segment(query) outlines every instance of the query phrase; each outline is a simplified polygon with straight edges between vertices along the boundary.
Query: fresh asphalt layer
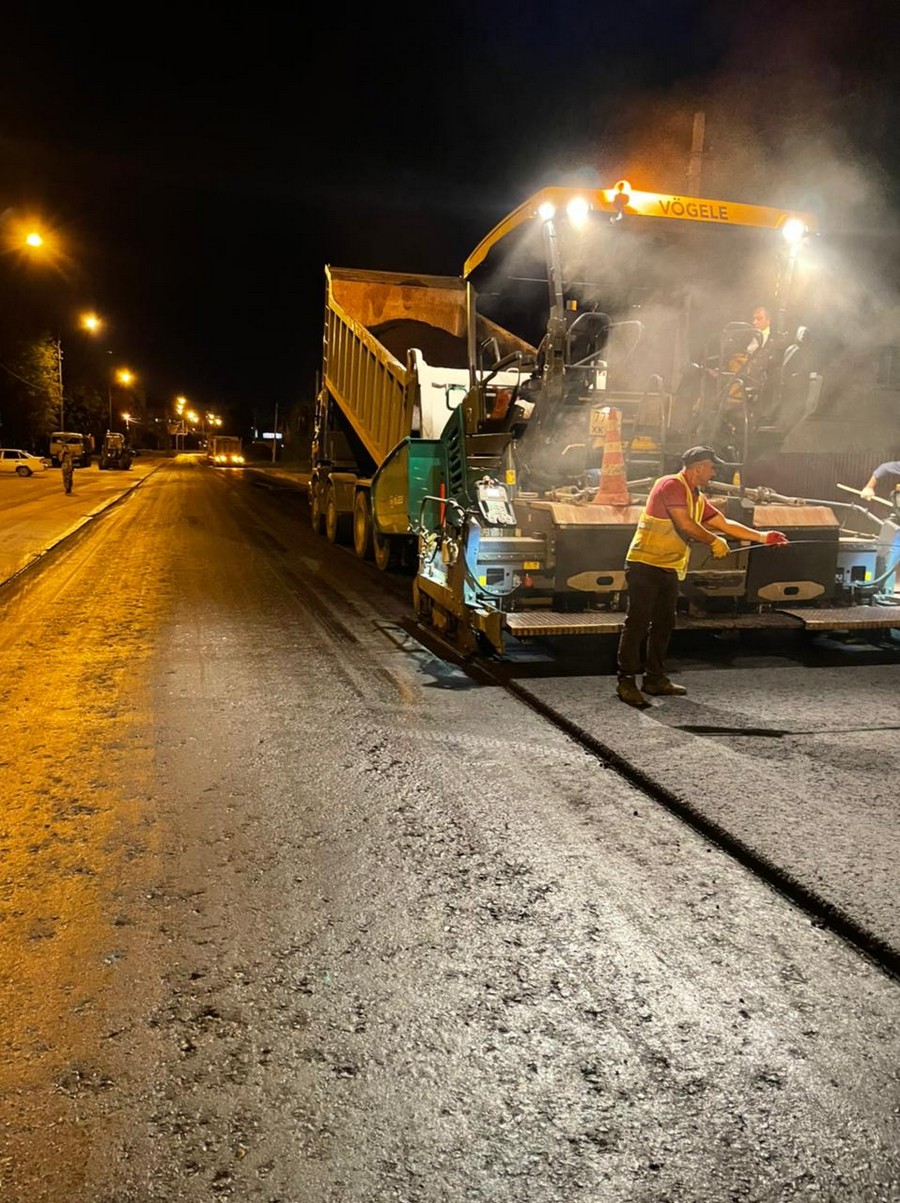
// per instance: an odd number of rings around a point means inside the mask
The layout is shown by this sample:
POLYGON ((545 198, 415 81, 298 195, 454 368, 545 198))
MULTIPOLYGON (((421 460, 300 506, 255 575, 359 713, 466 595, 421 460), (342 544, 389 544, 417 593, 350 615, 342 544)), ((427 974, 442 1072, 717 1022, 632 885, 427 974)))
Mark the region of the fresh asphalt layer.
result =
POLYGON ((680 673, 677 679, 689 687, 687 697, 656 699, 647 710, 635 710, 618 701, 612 677, 545 678, 514 683, 518 695, 556 713, 611 763, 748 863, 761 867, 768 879, 850 936, 895 972, 900 968, 900 822, 896 783, 900 769, 900 667, 891 664, 815 667, 783 664, 733 672, 702 668, 680 673))

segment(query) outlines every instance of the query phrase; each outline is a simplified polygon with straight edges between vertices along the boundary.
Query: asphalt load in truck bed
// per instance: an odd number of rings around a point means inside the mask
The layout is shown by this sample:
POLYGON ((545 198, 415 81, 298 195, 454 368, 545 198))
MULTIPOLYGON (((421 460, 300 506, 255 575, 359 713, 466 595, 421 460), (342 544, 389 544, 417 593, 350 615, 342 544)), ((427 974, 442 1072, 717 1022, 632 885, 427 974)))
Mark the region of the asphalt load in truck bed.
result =
POLYGON ((413 348, 420 350, 426 362, 434 366, 465 369, 468 365, 466 339, 452 335, 446 330, 421 321, 406 319, 397 319, 371 327, 371 332, 386 349, 401 363, 405 363, 408 351, 413 348))

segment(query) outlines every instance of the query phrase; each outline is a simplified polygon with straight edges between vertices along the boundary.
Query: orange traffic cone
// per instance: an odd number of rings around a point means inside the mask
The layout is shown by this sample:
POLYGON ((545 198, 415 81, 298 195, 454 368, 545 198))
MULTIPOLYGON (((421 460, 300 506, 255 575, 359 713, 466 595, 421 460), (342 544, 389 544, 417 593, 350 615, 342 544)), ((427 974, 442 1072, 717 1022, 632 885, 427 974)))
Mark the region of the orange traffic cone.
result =
POLYGON ((601 465, 599 488, 591 504, 628 506, 630 502, 625 473, 625 467, 621 441, 621 410, 610 407, 602 411, 605 419, 604 444, 601 465))

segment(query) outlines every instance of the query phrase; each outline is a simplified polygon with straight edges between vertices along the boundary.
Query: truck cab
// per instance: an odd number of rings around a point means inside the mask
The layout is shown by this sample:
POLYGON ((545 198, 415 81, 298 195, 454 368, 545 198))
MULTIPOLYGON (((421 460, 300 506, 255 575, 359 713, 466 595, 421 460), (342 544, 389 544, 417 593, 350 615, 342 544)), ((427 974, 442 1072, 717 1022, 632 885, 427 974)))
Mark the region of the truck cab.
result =
POLYGON ((64 445, 69 445, 75 466, 82 467, 89 467, 91 463, 91 457, 93 449, 93 437, 79 432, 52 432, 49 439, 49 454, 53 466, 59 466, 62 449, 64 445))

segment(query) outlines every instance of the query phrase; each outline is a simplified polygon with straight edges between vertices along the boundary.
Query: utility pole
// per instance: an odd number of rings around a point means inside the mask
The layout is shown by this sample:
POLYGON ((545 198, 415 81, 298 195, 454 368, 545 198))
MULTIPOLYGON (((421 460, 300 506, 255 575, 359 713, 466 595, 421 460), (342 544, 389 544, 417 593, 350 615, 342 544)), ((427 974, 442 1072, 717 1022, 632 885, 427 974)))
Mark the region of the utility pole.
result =
MULTIPOLYGON (((683 302, 681 315, 676 336, 670 385, 670 391, 674 394, 679 387, 685 366, 690 360, 691 297, 686 292, 683 302)), ((687 194, 694 197, 700 196, 705 137, 705 112, 694 112, 693 118, 691 150, 686 176, 687 194)))
POLYGON ((687 193, 692 196, 700 196, 705 136, 705 112, 695 112, 693 119, 691 152, 687 174, 687 193))
POLYGON ((274 408, 273 438, 272 443, 272 463, 276 462, 278 424, 278 403, 276 400, 274 408))
POLYGON ((59 398, 59 430, 64 431, 64 404, 63 381, 63 356, 61 344, 61 336, 57 335, 56 340, 57 363, 59 398))

